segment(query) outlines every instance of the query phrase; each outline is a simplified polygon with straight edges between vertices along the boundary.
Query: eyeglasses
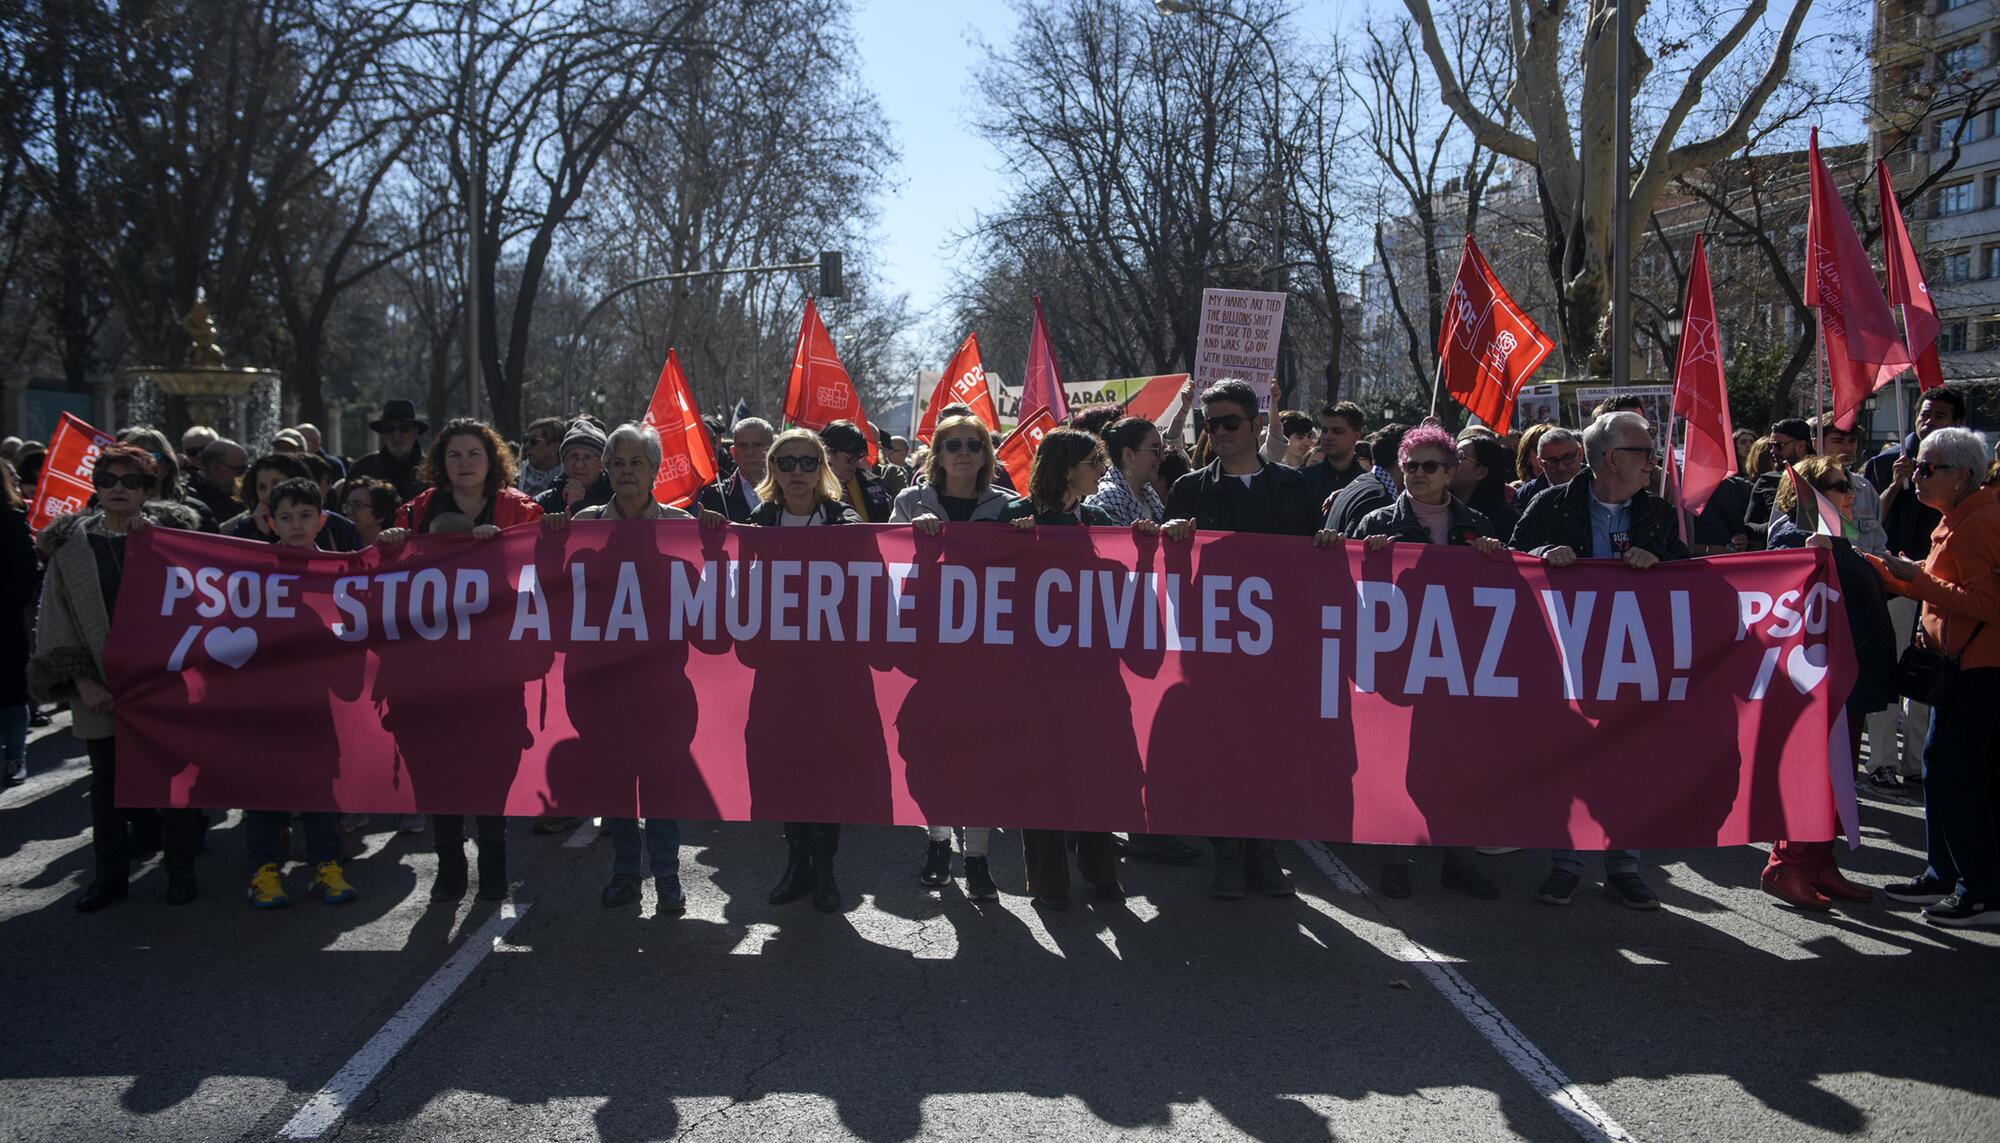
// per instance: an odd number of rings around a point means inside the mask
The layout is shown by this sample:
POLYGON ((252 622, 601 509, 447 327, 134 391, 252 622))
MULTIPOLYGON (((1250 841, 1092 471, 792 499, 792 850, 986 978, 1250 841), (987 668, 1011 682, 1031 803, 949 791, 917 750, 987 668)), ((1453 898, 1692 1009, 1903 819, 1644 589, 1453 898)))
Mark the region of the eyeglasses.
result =
POLYGON ((789 473, 793 472, 814 473, 820 469, 821 461, 817 456, 784 456, 772 458, 772 464, 782 472, 789 473))
POLYGON ((975 454, 983 454, 985 450, 984 441, 978 438, 949 438, 942 442, 941 446, 945 452, 951 453, 967 452, 975 454))
POLYGON ((156 478, 142 473, 130 472, 119 474, 106 471, 93 471, 92 482, 96 488, 107 489, 121 486, 127 490, 140 491, 152 487, 156 482, 156 478))
POLYGON ((1241 428, 1247 419, 1243 416, 1238 414, 1229 414, 1204 418, 1204 423, 1210 432, 1234 432, 1241 428))
POLYGON ((1852 483, 1845 481, 1824 485, 1821 490, 1832 493, 1848 494, 1853 491, 1852 483))
POLYGON ((1406 461, 1401 464, 1401 470, 1406 474, 1414 475, 1420 472, 1429 475, 1434 475, 1448 467, 1443 462, 1436 460, 1425 460, 1423 461, 1406 461))
POLYGON ((416 433, 417 427, 414 422, 397 422, 385 425, 382 432, 386 434, 403 433, 416 433))
POLYGON ((1918 476, 1928 478, 1934 476, 1937 472, 1950 470, 1958 466, 1926 460, 1919 460, 1916 466, 1916 472, 1918 476))
POLYGON ((746 439, 738 438, 732 442, 732 449, 743 449, 753 453, 764 453, 771 447, 771 440, 754 438, 746 439))
POLYGON ((1540 458, 1544 468, 1566 468, 1578 465, 1581 459, 1581 451, 1573 451, 1567 454, 1558 456, 1545 456, 1540 458))

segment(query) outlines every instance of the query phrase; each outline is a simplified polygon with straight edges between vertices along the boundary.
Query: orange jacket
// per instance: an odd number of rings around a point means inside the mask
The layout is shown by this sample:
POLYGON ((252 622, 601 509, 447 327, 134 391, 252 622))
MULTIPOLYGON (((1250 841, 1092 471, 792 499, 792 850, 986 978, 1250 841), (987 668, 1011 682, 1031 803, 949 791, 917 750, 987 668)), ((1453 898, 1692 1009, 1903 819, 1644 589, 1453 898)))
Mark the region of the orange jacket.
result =
POLYGON ((1933 531, 1931 553, 1908 583, 1889 581, 1893 590, 1923 603, 1921 622, 1925 645, 1961 656, 1962 668, 2000 667, 2000 501, 1991 487, 1975 490, 1946 513, 1933 531))

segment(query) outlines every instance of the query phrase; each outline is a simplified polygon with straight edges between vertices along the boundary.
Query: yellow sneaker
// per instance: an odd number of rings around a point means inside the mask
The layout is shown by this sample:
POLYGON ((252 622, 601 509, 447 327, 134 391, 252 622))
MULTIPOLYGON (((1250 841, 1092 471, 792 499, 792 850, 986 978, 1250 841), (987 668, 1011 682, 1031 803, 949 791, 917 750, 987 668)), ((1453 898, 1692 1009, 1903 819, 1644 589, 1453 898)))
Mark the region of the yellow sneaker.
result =
POLYGON ((274 863, 266 863, 257 869, 249 884, 247 895, 253 906, 262 909, 282 908, 289 904, 289 898, 283 888, 278 865, 274 863))
POLYGON ((309 890, 314 895, 319 897, 329 904, 338 904, 354 900, 358 896, 357 892, 345 878, 338 861, 328 861, 319 864, 309 890))

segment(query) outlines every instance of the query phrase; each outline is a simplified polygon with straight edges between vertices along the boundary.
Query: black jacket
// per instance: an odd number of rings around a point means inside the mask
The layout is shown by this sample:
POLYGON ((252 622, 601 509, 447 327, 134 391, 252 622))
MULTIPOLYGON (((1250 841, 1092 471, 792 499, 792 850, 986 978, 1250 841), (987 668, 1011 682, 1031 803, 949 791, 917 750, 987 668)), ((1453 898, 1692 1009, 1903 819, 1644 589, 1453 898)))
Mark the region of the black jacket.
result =
POLYGON ((1396 494, 1389 491, 1380 480, 1371 474, 1355 480, 1335 496, 1332 504, 1326 515, 1324 526, 1351 538, 1358 536, 1358 529, 1364 518, 1374 511, 1393 504, 1396 494))
MULTIPOLYGON (((854 510, 862 523, 889 523, 893 507, 893 495, 879 477, 865 468, 857 467, 854 480, 861 485, 861 503, 848 505, 854 510)), ((847 495, 847 485, 842 483, 843 496, 847 495)))
POLYGON ((607 472, 601 474, 586 491, 583 500, 574 505, 567 504, 564 500, 564 493, 568 481, 568 477, 560 477, 556 483, 535 497, 535 502, 542 510, 545 515, 567 514, 574 508, 591 507, 608 503, 613 497, 613 489, 607 472))
MULTIPOLYGON (((1563 546, 1573 549, 1579 558, 1590 558, 1593 552, 1590 511, 1594 474, 1585 470, 1566 485, 1550 488, 1537 495, 1518 521, 1508 545, 1515 550, 1543 555, 1547 549, 1563 546)), ((1630 504, 1630 538, 1632 546, 1645 549, 1662 560, 1689 559, 1689 552, 1679 536, 1671 505, 1644 488, 1634 494, 1630 504)))
MULTIPOLYGON (((858 524, 863 522, 857 514, 843 503, 828 501, 822 503, 820 513, 822 525, 858 524)), ((777 501, 766 501, 750 514, 747 524, 766 527, 778 526, 783 508, 782 503, 777 501)))
POLYGON ((401 500, 408 501, 424 488, 417 475, 417 470, 423 459, 423 450, 420 443, 413 447, 409 456, 400 460, 382 450, 361 457, 348 467, 346 477, 351 480, 364 478, 382 480, 394 485, 401 500))
POLYGON ((1312 535, 1319 530, 1321 519, 1320 507, 1302 473, 1283 465, 1266 461, 1247 489, 1238 477, 1222 474, 1220 459, 1178 478, 1170 489, 1165 505, 1168 520, 1193 519, 1199 529, 1289 535, 1312 535))
MULTIPOLYGON (((1897 702, 1896 665, 1901 652, 1887 605, 1888 596, 1874 567, 1844 538, 1834 538, 1832 552, 1856 656, 1857 675, 1845 709, 1851 718, 1863 717, 1897 702)), ((1768 534, 1770 550, 1804 548, 1809 534, 1781 512, 1771 521, 1768 534)))
POLYGON ((1323 460, 1300 470, 1318 503, 1324 506, 1328 499, 1348 487, 1369 470, 1369 466, 1362 463, 1358 457, 1351 457, 1348 467, 1343 469, 1334 469, 1323 460))
POLYGON ((1749 502, 1745 515, 1746 529, 1750 532, 1753 547, 1762 549, 1765 545, 1765 536, 1771 521, 1777 491, 1785 473, 1785 468, 1781 466, 1757 477, 1751 486, 1749 502))
POLYGON ((1079 525, 1115 527, 1115 521, 1104 509, 1085 503, 1079 503, 1076 513, 1040 513, 1031 499, 1024 497, 1017 497, 1009 502, 1002 511, 1000 521, 1010 521, 1031 517, 1038 526, 1075 526, 1079 525))
POLYGON ((745 497, 744 480, 740 470, 717 482, 712 482, 702 487, 696 497, 700 508, 722 514, 734 523, 748 523, 753 510, 745 497))
MULTIPOLYGON (((1433 538, 1416 512, 1412 496, 1405 490, 1391 505, 1371 511, 1361 520, 1351 538, 1359 539, 1377 535, 1386 535, 1399 542, 1432 543, 1433 538)), ((1472 537, 1495 537, 1496 533, 1490 519, 1454 496, 1449 498, 1449 522, 1446 544, 1466 545, 1472 537)))
POLYGON ((231 518, 245 511, 247 507, 229 491, 219 488, 212 484, 199 469, 189 474, 186 482, 188 496, 204 505, 215 523, 231 518))
POLYGON ((1726 547, 1736 534, 1749 535, 1751 548, 1758 548, 1761 537, 1747 523, 1752 497, 1752 484, 1739 476, 1732 475, 1724 479, 1715 489, 1699 514, 1694 517, 1691 526, 1691 538, 1696 543, 1726 547))
POLYGON ((27 618, 28 610, 37 601, 41 576, 38 559, 25 512, 19 508, 0 507, 0 704, 17 705, 30 701, 25 671, 32 650, 27 618))

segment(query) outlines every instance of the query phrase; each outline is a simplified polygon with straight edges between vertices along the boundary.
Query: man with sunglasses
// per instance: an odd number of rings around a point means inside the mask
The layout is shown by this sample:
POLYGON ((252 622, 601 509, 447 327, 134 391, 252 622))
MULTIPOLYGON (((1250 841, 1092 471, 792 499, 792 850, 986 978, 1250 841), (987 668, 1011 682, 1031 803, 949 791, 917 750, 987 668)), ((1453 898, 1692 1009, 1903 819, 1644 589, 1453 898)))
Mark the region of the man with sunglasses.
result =
POLYGON ((1791 417, 1774 422, 1768 435, 1776 465, 1772 470, 1756 477, 1752 487, 1751 502, 1746 514, 1746 525, 1753 534, 1754 547, 1765 547, 1763 538, 1769 526, 1776 493, 1788 465, 1797 463, 1815 454, 1812 427, 1803 418, 1791 417))
MULTIPOLYGON (((1589 467, 1563 486, 1542 491, 1523 513, 1509 542, 1512 548, 1541 557, 1552 567, 1570 567, 1580 558, 1615 559, 1638 572, 1664 561, 1689 558, 1670 505, 1650 490, 1660 460, 1646 420, 1632 412, 1616 412, 1596 419, 1583 433, 1583 449, 1589 467)), ((1634 850, 1605 850, 1605 895, 1629 908, 1655 910, 1660 904, 1638 873, 1639 853, 1634 850)), ((1581 880, 1584 864, 1581 852, 1560 848, 1551 852, 1552 869, 1536 896, 1546 904, 1568 905, 1581 880)))
POLYGON ((561 418, 545 417, 531 423, 524 438, 523 461, 517 479, 517 488, 532 498, 537 497, 562 481, 565 475, 560 448, 567 425, 561 418))
MULTIPOLYGON (((1171 486, 1166 502, 1167 530, 1190 523, 1203 530, 1246 532, 1312 537, 1322 521, 1320 505, 1305 477, 1295 469, 1266 461, 1260 454, 1263 425, 1256 390, 1240 379, 1222 379, 1200 395, 1203 425, 1216 460, 1181 477, 1171 486)), ((1242 899, 1250 889, 1268 896, 1291 896, 1293 884, 1278 860, 1275 842, 1262 839, 1210 838, 1216 858, 1212 895, 1221 899, 1242 899)))

